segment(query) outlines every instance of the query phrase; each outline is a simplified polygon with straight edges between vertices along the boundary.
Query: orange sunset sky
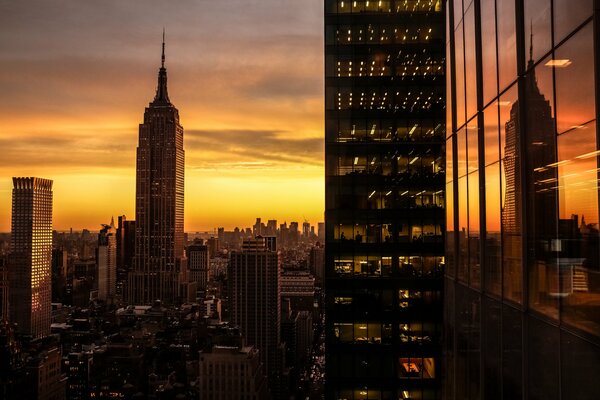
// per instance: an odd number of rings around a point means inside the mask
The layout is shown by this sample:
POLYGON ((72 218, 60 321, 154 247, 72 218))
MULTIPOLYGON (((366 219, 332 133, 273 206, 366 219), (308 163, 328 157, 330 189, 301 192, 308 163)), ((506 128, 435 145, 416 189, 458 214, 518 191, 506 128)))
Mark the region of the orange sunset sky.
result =
POLYGON ((135 151, 144 109, 154 96, 159 65, 162 28, 166 29, 166 59, 170 99, 177 106, 185 133, 186 168, 185 229, 191 231, 250 226, 256 217, 279 219, 280 223, 307 219, 313 224, 324 219, 322 2, 318 0, 231 0, 205 1, 109 0, 98 2, 40 1, 0 2, 0 110, 0 231, 10 231, 12 176, 38 176, 54 180, 54 228, 60 230, 88 228, 93 230, 122 213, 132 220, 135 215, 135 151))

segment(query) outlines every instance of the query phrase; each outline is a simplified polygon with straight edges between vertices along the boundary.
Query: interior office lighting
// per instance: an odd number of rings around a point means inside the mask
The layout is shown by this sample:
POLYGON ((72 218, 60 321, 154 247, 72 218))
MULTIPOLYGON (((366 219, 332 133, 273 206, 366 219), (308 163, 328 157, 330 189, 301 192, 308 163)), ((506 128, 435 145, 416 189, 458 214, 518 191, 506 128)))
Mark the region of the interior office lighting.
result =
POLYGON ((544 65, 549 67, 564 68, 568 66, 573 63, 568 59, 551 59, 544 65))

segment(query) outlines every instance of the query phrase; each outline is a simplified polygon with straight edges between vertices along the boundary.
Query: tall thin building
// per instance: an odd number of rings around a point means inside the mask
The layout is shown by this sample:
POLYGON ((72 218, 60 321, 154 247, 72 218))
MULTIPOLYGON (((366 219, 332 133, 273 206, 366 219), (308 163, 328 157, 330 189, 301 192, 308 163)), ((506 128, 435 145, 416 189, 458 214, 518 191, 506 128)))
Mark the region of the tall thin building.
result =
POLYGON ((326 399, 437 399, 441 397, 441 351, 444 208, 445 44, 444 4, 443 0, 423 1, 388 0, 382 1, 366 1, 329 0, 325 2, 325 133, 326 197, 325 228, 326 345, 326 399))
POLYGON ((113 300, 116 293, 116 242, 114 222, 112 220, 110 225, 104 224, 98 235, 97 262, 98 284, 98 298, 105 302, 109 302, 113 300))
POLYGON ((208 281, 210 280, 209 259, 209 249, 207 245, 202 244, 201 240, 194 243, 187 247, 187 255, 189 270, 189 276, 190 280, 196 282, 197 288, 199 290, 206 290, 208 281))
POLYGON ((181 290, 185 283, 182 278, 185 267, 184 256, 184 167, 183 128, 179 123, 178 109, 170 102, 167 91, 167 74, 165 66, 164 39, 163 34, 162 61, 158 76, 158 84, 155 97, 146 109, 144 115, 144 121, 139 128, 139 142, 137 150, 136 189, 136 232, 133 268, 128 280, 129 302, 139 304, 149 304, 156 300, 160 300, 166 303, 175 303, 181 299, 181 290))
POLYGON ((128 274, 131 270, 132 266, 135 249, 135 220, 127 220, 125 215, 118 216, 118 217, 116 233, 116 238, 117 270, 117 295, 122 296, 124 293, 124 287, 127 281, 128 274))
POLYGON ((30 336, 34 338, 41 338, 50 335, 51 313, 51 276, 52 254, 52 203, 53 197, 51 180, 33 177, 14 177, 13 182, 11 246, 9 273, 9 291, 11 322, 18 324, 17 330, 20 334, 30 336))
POLYGON ((280 324, 281 320, 280 299, 281 286, 278 254, 268 248, 264 238, 244 239, 241 250, 232 251, 228 268, 228 281, 231 322, 240 327, 243 335, 247 340, 248 344, 256 346, 259 350, 260 358, 265 365, 265 373, 269 379, 269 387, 273 390, 277 375, 281 372, 280 343, 280 324))

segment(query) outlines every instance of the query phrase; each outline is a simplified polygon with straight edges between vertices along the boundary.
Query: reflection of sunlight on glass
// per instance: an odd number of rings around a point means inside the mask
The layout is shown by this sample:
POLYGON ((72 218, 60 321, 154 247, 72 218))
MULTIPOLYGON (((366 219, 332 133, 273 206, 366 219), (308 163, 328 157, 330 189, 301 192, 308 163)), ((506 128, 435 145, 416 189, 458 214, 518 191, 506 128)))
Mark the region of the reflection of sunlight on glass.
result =
POLYGON ((505 100, 503 101, 497 101, 496 104, 503 107, 509 106, 513 103, 511 101, 505 100))
POLYGON ((569 130, 578 129, 587 129, 587 126, 585 125, 574 125, 569 128, 569 130))
POLYGON ((545 65, 545 66, 552 67, 560 68, 564 68, 568 66, 572 63, 569 59, 553 59, 548 61, 545 65))

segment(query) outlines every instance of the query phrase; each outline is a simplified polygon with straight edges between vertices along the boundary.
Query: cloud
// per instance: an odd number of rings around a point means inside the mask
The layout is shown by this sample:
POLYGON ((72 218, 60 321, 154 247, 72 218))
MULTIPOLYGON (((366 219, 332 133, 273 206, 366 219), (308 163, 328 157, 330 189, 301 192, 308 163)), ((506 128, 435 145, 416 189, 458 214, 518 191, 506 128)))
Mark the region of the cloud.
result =
POLYGON ((205 158, 199 160, 199 164, 195 165, 197 158, 191 161, 192 168, 199 166, 219 168, 225 165, 232 167, 239 166, 240 156, 244 161, 244 169, 251 165, 255 167, 260 166, 267 168, 280 164, 291 164, 319 166, 323 164, 323 140, 319 138, 289 138, 289 133, 275 131, 243 130, 192 130, 185 133, 186 137, 185 142, 186 148, 193 152, 197 150, 199 154, 205 154, 205 158))

